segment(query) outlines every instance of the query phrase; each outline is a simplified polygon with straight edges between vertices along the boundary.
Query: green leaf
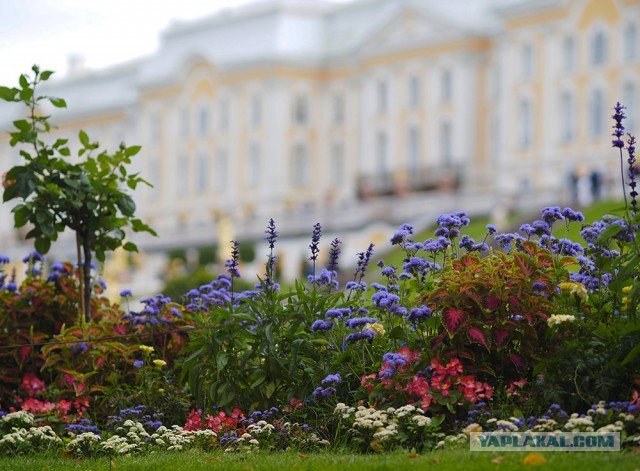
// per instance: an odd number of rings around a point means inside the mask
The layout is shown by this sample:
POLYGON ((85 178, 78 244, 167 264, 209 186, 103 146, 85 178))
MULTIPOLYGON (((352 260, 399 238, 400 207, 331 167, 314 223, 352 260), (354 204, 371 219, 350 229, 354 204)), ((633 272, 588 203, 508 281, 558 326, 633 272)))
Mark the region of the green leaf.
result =
POLYGON ((139 153, 141 149, 141 146, 132 146, 125 149, 125 155, 131 157, 129 156, 133 156, 139 153))
POLYGON ((84 147, 88 147, 90 144, 89 138, 86 132, 82 130, 80 130, 78 136, 79 139, 81 143, 84 147))
POLYGON ((64 99, 55 97, 49 97, 49 100, 54 107, 61 108, 66 108, 67 106, 66 102, 64 99))
POLYGON ((31 213, 28 207, 22 204, 17 206, 13 209, 14 215, 14 219, 16 228, 22 227, 28 223, 30 219, 31 213))
POLYGON ((116 203, 123 215, 128 216, 132 216, 135 212, 136 206, 132 198, 128 195, 123 195, 118 198, 117 203, 116 203))
POLYGON ((23 74, 22 74, 19 79, 19 83, 22 89, 27 89, 30 85, 29 80, 27 75, 23 74))
POLYGON ((40 78, 44 81, 48 80, 54 73, 54 71, 45 70, 40 74, 40 78))
POLYGON ((66 157, 70 156, 70 152, 69 148, 65 147, 63 147, 59 149, 60 156, 61 155, 66 157))
POLYGON ((640 344, 639 344, 634 347, 620 364, 620 366, 623 366, 629 363, 635 359, 640 353, 640 344))
POLYGON ((127 251, 134 252, 138 252, 138 249, 137 245, 131 242, 128 242, 123 245, 123 249, 127 251))
POLYGON ((51 245, 51 241, 47 238, 37 238, 35 242, 35 246, 36 250, 42 254, 46 254, 49 250, 51 245))
POLYGON ((265 392, 265 396, 268 398, 272 398, 270 397, 274 394, 276 387, 276 385, 272 382, 266 387, 265 392))
POLYGON ((19 91, 15 88, 11 88, 2 86, 0 86, 0 99, 10 102, 16 101, 16 95, 19 91))
POLYGON ((30 123, 26 120, 17 120, 13 122, 14 126, 21 131, 27 132, 31 130, 31 123, 30 123))

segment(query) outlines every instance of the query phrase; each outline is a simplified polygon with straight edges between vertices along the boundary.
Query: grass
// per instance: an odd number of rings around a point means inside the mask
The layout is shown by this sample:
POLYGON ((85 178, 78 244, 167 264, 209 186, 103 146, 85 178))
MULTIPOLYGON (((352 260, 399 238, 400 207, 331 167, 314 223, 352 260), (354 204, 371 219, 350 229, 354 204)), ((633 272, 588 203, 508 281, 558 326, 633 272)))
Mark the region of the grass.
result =
POLYGON ((450 471, 467 470, 498 470, 503 471, 536 468, 535 464, 526 464, 530 460, 534 461, 544 460, 540 468, 545 470, 565 470, 578 469, 582 470, 615 471, 640 469, 640 456, 632 452, 549 452, 532 455, 526 452, 470 452, 466 450, 437 451, 420 455, 405 452, 370 455, 361 455, 342 452, 331 452, 312 454, 292 452, 245 454, 236 453, 204 452, 192 450, 182 453, 160 453, 144 456, 89 459, 83 460, 44 456, 0 458, 0 470, 41 470, 45 471, 70 470, 167 470, 177 471, 206 470, 267 470, 280 471, 284 469, 294 470, 401 470, 405 469, 450 471))

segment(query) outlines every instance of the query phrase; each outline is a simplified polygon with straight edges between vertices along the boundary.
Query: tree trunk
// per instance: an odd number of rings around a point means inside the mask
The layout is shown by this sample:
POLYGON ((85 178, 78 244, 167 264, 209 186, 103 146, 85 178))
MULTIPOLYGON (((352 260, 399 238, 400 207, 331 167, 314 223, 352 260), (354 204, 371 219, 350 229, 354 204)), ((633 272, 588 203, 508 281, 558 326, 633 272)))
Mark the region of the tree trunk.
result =
POLYGON ((84 281, 83 274, 84 270, 82 257, 81 250, 81 245, 82 246, 80 233, 76 230, 76 240, 77 262, 77 270, 79 285, 79 289, 78 293, 79 297, 79 309, 78 324, 80 325, 85 312, 84 287, 84 281))
POLYGON ((83 249, 84 261, 83 265, 84 289, 83 297, 84 301, 84 309, 85 323, 91 323, 91 292, 92 288, 91 283, 91 260, 92 256, 90 248, 90 239, 91 235, 89 230, 85 230, 82 240, 83 244, 83 249))

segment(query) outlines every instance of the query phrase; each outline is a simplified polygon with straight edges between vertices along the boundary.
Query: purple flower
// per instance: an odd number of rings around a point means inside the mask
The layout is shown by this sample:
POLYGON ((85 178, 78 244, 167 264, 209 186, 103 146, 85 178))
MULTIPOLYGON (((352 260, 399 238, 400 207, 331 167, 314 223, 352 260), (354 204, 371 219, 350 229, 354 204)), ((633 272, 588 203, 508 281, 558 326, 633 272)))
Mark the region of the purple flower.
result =
POLYGON ((334 386, 341 383, 341 375, 338 373, 334 374, 330 374, 326 376, 326 378, 321 381, 321 385, 325 387, 332 386, 334 386))
POLYGON ((44 257, 36 250, 34 250, 31 252, 26 256, 22 259, 23 263, 31 263, 40 262, 44 261, 44 257))
POLYGON ((232 279, 235 278, 241 278, 240 273, 238 269, 239 255, 239 245, 238 241, 231 240, 232 247, 231 258, 225 262, 225 266, 232 279))
POLYGON ((271 218, 268 223, 267 231, 264 233, 268 235, 265 239, 268 243, 270 249, 272 250, 274 249, 276 240, 279 234, 276 230, 275 221, 271 218))
POLYGON ((0 264, 6 264, 10 263, 10 258, 4 255, 0 254, 0 264))
MULTIPOLYGON (((558 220, 565 220, 561 210, 559 206, 552 206, 543 208, 542 213, 542 219, 550 225, 554 222, 558 220)), ((535 228, 535 222, 534 225, 535 228)))
POLYGON ((133 362, 133 366, 137 369, 141 368, 144 364, 144 361, 140 360, 137 360, 133 362))
POLYGON ((376 334, 374 332, 368 329, 365 329, 361 331, 348 334, 345 338, 345 342, 350 343, 354 343, 361 340, 372 340, 376 334))
POLYGON ((334 394, 336 393, 336 389, 332 387, 322 388, 323 387, 318 387, 312 392, 313 396, 316 401, 320 401, 328 398, 334 394))
POLYGON ((624 147, 624 142, 621 138, 624 134, 624 127, 622 122, 626 117, 624 110, 626 107, 617 102, 614 108, 614 113, 612 116, 615 122, 614 129, 612 136, 615 138, 612 142, 613 147, 621 149, 624 147))
POLYGON ((313 229, 311 243, 309 247, 311 251, 311 255, 308 259, 315 262, 317 259, 319 252, 319 247, 318 247, 322 233, 321 231, 321 227, 320 223, 316 223, 313 229))
POLYGON ((407 320, 414 323, 418 323, 420 321, 424 321, 428 320, 431 316, 432 312, 430 308, 426 306, 422 305, 422 306, 414 308, 410 310, 407 316, 407 320))
POLYGON ((349 316, 351 312, 352 311, 348 308, 332 308, 334 309, 329 309, 325 314, 325 318, 332 319, 341 319, 349 316))
POLYGON ((571 222, 583 222, 585 218, 583 214, 579 211, 575 211, 568 207, 567 207, 563 209, 562 213, 566 220, 570 221, 571 222))
POLYGON ((338 264, 338 260, 340 253, 340 247, 341 241, 336 237, 331 243, 329 254, 329 262, 327 268, 329 271, 333 272, 337 271, 338 264))
POLYGON ((312 324, 311 329, 314 333, 321 331, 328 331, 332 329, 334 325, 332 321, 326 321, 322 319, 318 319, 312 324))
POLYGON ((635 152, 636 146, 635 148, 636 141, 635 137, 628 133, 627 149, 628 155, 628 176, 629 182, 628 184, 631 190, 630 192, 632 211, 635 215, 637 208, 637 199, 638 193, 636 189, 637 188, 637 184, 635 176, 635 162, 636 164, 635 152))
POLYGON ((356 317, 354 318, 350 318, 345 321, 345 326, 351 329, 355 329, 359 327, 362 327, 367 324, 372 324, 377 322, 377 318, 363 317, 356 317))
POLYGON ((492 235, 496 233, 497 232, 497 228, 495 225, 491 224, 487 224, 486 227, 487 230, 489 235, 492 235))
POLYGON ((79 343, 70 345, 70 349, 73 355, 78 355, 82 353, 87 350, 88 350, 89 347, 86 343, 82 342, 83 343, 79 343))

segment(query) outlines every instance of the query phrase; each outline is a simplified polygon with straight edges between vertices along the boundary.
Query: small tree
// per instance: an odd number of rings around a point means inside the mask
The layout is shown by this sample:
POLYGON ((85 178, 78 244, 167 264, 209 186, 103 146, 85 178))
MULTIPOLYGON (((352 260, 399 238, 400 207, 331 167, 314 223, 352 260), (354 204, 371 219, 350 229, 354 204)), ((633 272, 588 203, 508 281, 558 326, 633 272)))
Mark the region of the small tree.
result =
POLYGON ((140 182, 152 186, 136 173, 130 175, 127 169, 132 157, 140 151, 140 146, 126 147, 123 143, 114 154, 99 150, 99 144, 91 142, 84 130, 79 132, 80 149, 77 158, 72 158, 67 139, 58 139, 52 144, 45 143, 42 136, 50 132, 49 116, 39 115, 39 103, 46 99, 56 108, 66 108, 66 102, 60 98, 36 95, 36 86, 50 78, 53 72, 42 71, 34 64, 32 77, 23 73, 19 78, 19 88, 0 87, 0 99, 24 104, 28 109, 27 119, 14 121, 15 131, 10 133, 10 146, 20 146, 20 154, 25 162, 9 170, 5 176, 3 201, 20 200, 13 210, 17 229, 31 222, 32 227, 25 237, 35 239, 35 247, 41 254, 48 252, 53 241, 67 228, 75 232, 82 298, 80 302, 86 323, 90 321, 91 282, 90 277, 92 254, 100 261, 104 261, 106 252, 122 247, 129 251, 137 251, 136 245, 125 241, 125 228, 129 227, 135 232, 145 232, 156 235, 152 229, 134 216, 136 206, 131 196, 123 189, 124 185, 133 191, 140 182))

